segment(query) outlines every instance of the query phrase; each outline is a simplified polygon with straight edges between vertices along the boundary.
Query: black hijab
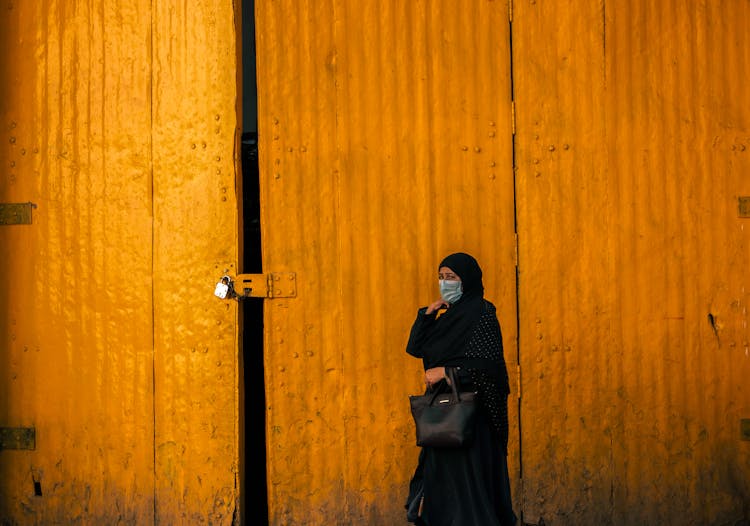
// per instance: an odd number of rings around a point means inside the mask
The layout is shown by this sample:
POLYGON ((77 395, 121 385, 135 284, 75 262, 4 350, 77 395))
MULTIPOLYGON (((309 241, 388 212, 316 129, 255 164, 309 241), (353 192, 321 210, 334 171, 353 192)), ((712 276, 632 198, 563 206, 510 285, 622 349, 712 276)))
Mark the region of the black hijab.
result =
POLYGON ((466 345, 476 324, 484 311, 485 305, 483 295, 484 291, 481 268, 473 257, 464 253, 454 253, 444 258, 438 268, 447 267, 462 279, 463 293, 460 299, 449 307, 431 326, 422 343, 423 357, 425 368, 450 365, 461 365, 465 357, 466 345))

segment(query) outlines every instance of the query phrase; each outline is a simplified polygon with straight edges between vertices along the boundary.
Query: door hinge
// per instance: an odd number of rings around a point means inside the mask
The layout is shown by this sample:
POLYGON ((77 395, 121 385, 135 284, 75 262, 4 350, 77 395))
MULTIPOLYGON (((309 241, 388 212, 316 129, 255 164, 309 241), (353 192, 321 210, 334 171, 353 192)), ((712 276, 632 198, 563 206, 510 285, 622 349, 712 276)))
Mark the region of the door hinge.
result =
POLYGON ((27 428, 23 427, 19 427, 15 428, 11 427, 0 427, 0 450, 35 450, 35 428, 31 427, 27 428))
POLYGON ((296 282, 296 273, 287 272, 285 273, 251 274, 239 274, 234 278, 228 275, 223 276, 217 284, 214 294, 221 299, 266 298, 271 299, 296 297, 297 293, 296 282))
POLYGON ((36 208, 36 204, 30 202, 28 203, 0 203, 0 225, 9 225, 32 224, 32 209, 36 208))

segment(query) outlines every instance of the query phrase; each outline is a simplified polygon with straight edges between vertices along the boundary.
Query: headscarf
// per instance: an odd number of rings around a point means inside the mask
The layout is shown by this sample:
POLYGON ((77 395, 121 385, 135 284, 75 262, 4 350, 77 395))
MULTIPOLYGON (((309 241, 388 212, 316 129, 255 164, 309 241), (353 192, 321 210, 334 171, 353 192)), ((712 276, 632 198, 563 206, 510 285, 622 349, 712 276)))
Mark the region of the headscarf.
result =
POLYGON ((465 357, 466 345, 472 333, 484 310, 484 291, 481 268, 473 257, 465 253, 454 253, 444 258, 438 268, 447 267, 460 277, 463 285, 463 293, 460 299, 449 307, 429 328, 422 336, 419 347, 421 347, 425 368, 453 365, 460 365, 465 357))

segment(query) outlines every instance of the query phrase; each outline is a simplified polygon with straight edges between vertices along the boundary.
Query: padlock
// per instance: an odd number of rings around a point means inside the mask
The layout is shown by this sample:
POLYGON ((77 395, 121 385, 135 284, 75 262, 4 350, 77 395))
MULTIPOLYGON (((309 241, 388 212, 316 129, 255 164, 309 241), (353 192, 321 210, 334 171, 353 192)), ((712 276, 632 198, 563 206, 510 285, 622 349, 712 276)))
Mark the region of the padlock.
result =
POLYGON ((217 284, 215 288, 214 295, 222 299, 225 299, 229 296, 232 289, 232 282, 230 277, 225 275, 221 279, 217 284))

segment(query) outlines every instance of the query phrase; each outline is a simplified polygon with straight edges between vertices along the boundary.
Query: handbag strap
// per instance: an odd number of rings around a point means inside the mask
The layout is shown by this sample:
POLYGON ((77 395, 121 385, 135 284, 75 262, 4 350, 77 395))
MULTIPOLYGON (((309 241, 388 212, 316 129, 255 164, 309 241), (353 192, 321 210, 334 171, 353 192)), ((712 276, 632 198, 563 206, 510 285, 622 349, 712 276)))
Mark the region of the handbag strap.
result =
MULTIPOLYGON (((442 379, 439 385, 444 383, 448 385, 454 402, 458 402, 461 400, 460 393, 458 376, 456 373, 456 367, 446 366, 445 371, 446 378, 442 379)), ((430 405, 432 405, 437 397, 444 392, 442 388, 437 387, 430 400, 430 405)))

